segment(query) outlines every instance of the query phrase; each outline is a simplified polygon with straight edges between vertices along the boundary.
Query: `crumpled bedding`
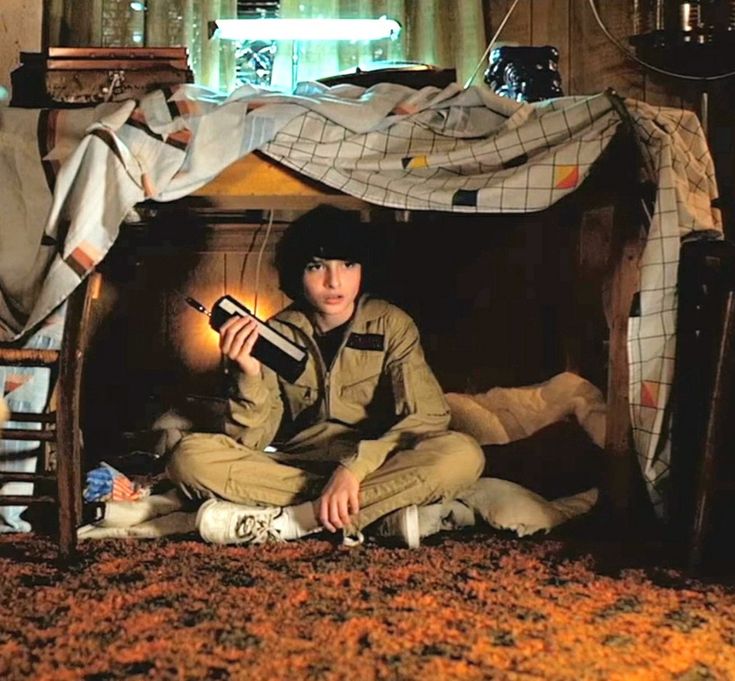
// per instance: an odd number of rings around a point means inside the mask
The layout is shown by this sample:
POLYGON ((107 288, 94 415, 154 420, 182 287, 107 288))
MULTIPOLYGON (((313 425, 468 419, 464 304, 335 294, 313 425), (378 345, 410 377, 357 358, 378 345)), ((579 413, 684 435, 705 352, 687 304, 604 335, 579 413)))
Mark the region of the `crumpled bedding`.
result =
POLYGON ((530 386, 509 388, 493 388, 486 392, 472 395, 452 393, 446 395, 451 411, 451 428, 471 435, 482 445, 503 444, 530 436, 545 426, 569 417, 574 417, 596 445, 602 448, 605 441, 606 403, 602 394, 592 383, 571 372, 563 372, 542 383, 530 386))

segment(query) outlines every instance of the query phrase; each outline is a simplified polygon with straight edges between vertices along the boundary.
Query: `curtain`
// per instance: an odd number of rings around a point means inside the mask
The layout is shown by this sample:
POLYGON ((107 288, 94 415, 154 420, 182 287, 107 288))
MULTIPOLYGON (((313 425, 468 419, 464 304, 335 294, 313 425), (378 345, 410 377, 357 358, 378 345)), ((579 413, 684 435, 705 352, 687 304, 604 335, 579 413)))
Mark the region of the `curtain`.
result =
MULTIPOLYGON (((398 21, 403 26, 399 39, 366 42, 333 41, 321 43, 305 41, 295 45, 283 41, 278 43, 273 69, 274 83, 290 85, 296 59, 296 79, 306 80, 386 62, 414 61, 457 70, 457 79, 461 84, 472 73, 486 46, 489 30, 489 0, 308 0, 280 0, 279 16, 286 18, 378 18, 383 15, 398 21)), ((235 47, 233 43, 209 37, 208 22, 220 18, 237 18, 238 0, 147 0, 138 3, 124 0, 45 0, 45 41, 47 45, 152 46, 187 45, 197 82, 226 92, 236 86, 235 47)))

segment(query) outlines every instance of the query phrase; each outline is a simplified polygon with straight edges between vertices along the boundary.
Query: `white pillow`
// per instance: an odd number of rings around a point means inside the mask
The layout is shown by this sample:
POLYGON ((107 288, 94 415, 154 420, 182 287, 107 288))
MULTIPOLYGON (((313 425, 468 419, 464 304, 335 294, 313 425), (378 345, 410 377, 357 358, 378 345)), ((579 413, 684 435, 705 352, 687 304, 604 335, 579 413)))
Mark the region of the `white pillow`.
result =
POLYGON ((575 495, 550 501, 531 491, 515 483, 497 478, 480 478, 475 484, 456 497, 468 506, 494 528, 514 531, 520 537, 530 535, 542 530, 546 532, 575 516, 585 513, 598 501, 598 488, 593 488, 575 495))

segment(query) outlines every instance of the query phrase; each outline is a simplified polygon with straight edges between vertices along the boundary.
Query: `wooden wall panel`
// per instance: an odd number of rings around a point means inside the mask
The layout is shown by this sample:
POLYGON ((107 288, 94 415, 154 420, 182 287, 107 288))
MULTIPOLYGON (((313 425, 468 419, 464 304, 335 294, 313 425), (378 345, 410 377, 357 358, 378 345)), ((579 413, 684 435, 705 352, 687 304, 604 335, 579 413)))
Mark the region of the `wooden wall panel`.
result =
POLYGON ((571 69, 570 34, 570 12, 571 0, 536 0, 532 3, 533 13, 531 19, 531 43, 536 46, 551 45, 559 49, 559 69, 562 80, 562 88, 566 95, 569 89, 571 69))
POLYGON ((252 244, 248 252, 226 253, 224 278, 226 292, 240 300, 261 318, 268 318, 287 305, 289 300, 278 288, 278 276, 273 263, 275 252, 275 245, 283 232, 284 224, 274 225, 267 237, 267 226, 264 222, 253 233, 252 244))
MULTIPOLYGON (((217 370, 220 365, 220 359, 216 334, 210 329, 207 317, 197 312, 185 303, 184 296, 192 296, 208 307, 226 292, 223 277, 225 255, 221 253, 199 253, 192 263, 180 285, 176 288, 166 287, 165 311, 168 341, 172 350, 172 361, 180 368, 179 372, 185 376, 205 375, 217 370)), ((166 262, 160 262, 161 268, 169 269, 174 266, 172 257, 166 262)), ((197 383, 193 377, 187 384, 197 383)))
POLYGON ((653 106, 666 106, 678 108, 684 108, 695 111, 701 117, 700 101, 701 87, 698 81, 691 81, 675 78, 639 67, 644 73, 644 93, 641 98, 653 106))
POLYGON ((218 298, 229 292, 254 310, 256 285, 258 289, 257 313, 266 318, 286 305, 289 300, 279 291, 277 275, 273 266, 274 246, 285 224, 276 223, 265 243, 266 223, 230 223, 210 225, 174 210, 172 217, 158 217, 150 227, 126 229, 103 264, 103 299, 88 362, 88 392, 92 416, 89 427, 91 442, 103 439, 105 433, 120 433, 148 428, 157 415, 191 397, 222 396, 224 386, 223 366, 216 333, 210 328, 208 318, 194 310, 184 301, 187 296, 194 298, 210 309, 218 298), (263 246, 259 276, 257 260, 263 246))
MULTIPOLYGON (((518 4, 499 37, 498 42, 505 43, 517 43, 523 45, 530 45, 532 40, 531 28, 532 24, 533 3, 521 0, 518 4)), ((493 0, 489 5, 489 13, 490 37, 494 34, 513 3, 513 0, 493 0)))
POLYGON ((568 281, 573 255, 567 248, 568 234, 576 231, 559 210, 553 209, 529 216, 509 215, 485 215, 479 216, 445 215, 425 216, 414 212, 411 223, 395 225, 386 269, 393 275, 390 297, 413 316, 422 332, 423 344, 430 363, 444 388, 449 391, 480 392, 495 386, 518 386, 542 381, 565 368, 563 342, 559 336, 564 330, 562 299, 569 301, 568 281), (420 257, 416 257, 416 243, 422 244, 420 257))
POLYGON ((1 0, 0 5, 0 106, 6 105, 5 96, 10 100, 11 88, 10 74, 19 64, 19 51, 39 51, 42 46, 42 31, 43 23, 42 18, 43 4, 41 0, 1 0))
MULTIPOLYGON (((621 96, 642 99, 644 90, 643 76, 633 62, 626 60, 622 54, 605 36, 596 21, 587 0, 572 0, 570 23, 570 49, 571 71, 568 94, 593 94, 613 87, 621 96)), ((632 31, 632 19, 627 3, 604 3, 597 1, 600 15, 608 29, 613 35, 625 41, 632 31)))

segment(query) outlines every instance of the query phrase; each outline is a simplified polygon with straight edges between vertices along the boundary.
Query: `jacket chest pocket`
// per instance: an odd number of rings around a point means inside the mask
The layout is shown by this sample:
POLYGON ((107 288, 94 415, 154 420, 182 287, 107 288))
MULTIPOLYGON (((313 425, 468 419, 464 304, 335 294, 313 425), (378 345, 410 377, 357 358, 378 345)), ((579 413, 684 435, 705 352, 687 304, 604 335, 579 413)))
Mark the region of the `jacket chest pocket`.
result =
POLYGON ((344 403, 365 407, 372 402, 383 372, 383 353, 349 348, 345 348, 343 359, 339 371, 341 386, 339 390, 339 396, 344 403))
POLYGON ((343 385, 340 392, 341 399, 346 403, 358 405, 365 407, 372 402, 382 374, 379 372, 372 375, 370 375, 354 382, 343 385))

